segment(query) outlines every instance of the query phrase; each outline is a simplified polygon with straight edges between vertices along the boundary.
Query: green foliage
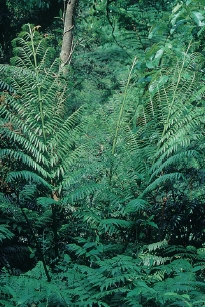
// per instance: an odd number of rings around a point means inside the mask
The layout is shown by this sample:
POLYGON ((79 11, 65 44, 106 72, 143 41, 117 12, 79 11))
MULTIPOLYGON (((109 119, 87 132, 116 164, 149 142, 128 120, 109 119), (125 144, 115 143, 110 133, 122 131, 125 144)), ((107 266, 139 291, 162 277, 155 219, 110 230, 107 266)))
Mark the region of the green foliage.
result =
POLYGON ((69 117, 65 118, 65 103, 67 87, 58 73, 59 65, 58 61, 53 61, 53 49, 48 47, 46 39, 42 39, 34 27, 33 30, 29 25, 29 32, 23 32, 13 43, 15 56, 11 61, 14 66, 1 65, 1 71, 6 74, 15 94, 6 94, 5 102, 1 109, 2 118, 4 122, 3 137, 14 140, 14 143, 25 150, 19 150, 6 148, 1 151, 1 156, 17 159, 20 163, 36 173, 32 175, 28 171, 9 174, 9 180, 14 180, 20 177, 25 178, 25 180, 34 180, 40 183, 40 175, 42 180, 53 181, 57 184, 57 179, 65 173, 66 169, 70 168, 74 159, 80 154, 79 150, 73 151, 75 135, 78 130, 78 125, 80 117, 80 111, 77 111, 69 117), (7 122, 11 122, 12 128, 8 129, 7 122))
POLYGON ((82 248, 90 260, 91 255, 98 251, 100 258, 91 261, 89 266, 79 263, 80 259, 84 256, 84 253, 78 256, 78 262, 73 264, 71 259, 66 253, 56 268, 51 283, 47 283, 45 278, 42 274, 42 263, 39 262, 34 269, 21 276, 11 277, 4 271, 1 280, 1 303, 4 303, 4 297, 8 297, 12 307, 17 301, 19 306, 23 306, 34 303, 38 306, 44 306, 46 303, 49 306, 88 306, 92 305, 101 306, 119 306, 119 302, 123 306, 173 306, 173 304, 177 306, 203 306, 204 300, 204 283, 196 280, 196 274, 201 274, 204 267, 196 262, 202 259, 192 247, 187 248, 187 257, 192 254, 192 258, 183 259, 177 251, 177 247, 159 243, 157 246, 158 254, 163 245, 163 252, 170 255, 170 247, 176 255, 155 260, 154 250, 151 255, 146 249, 140 252, 137 257, 130 256, 123 254, 107 259, 97 242, 86 242, 82 248), (194 265, 191 260, 194 259, 194 265))
POLYGON ((3 185, 0 209, 1 222, 0 233, 1 247, 0 258, 1 262, 0 303, 3 307, 8 300, 11 306, 117 306, 139 306, 143 307, 174 306, 204 306, 204 156, 204 80, 203 11, 200 1, 173 2, 167 4, 163 1, 141 1, 135 3, 128 1, 103 1, 99 3, 89 2, 79 4, 77 15, 81 22, 77 25, 74 61, 69 68, 70 78, 66 80, 59 72, 59 63, 51 40, 38 32, 38 27, 27 26, 13 42, 14 54, 10 65, 1 65, 2 78, 1 85, 3 98, 1 102, 2 139, 1 162, 3 166, 3 185), (30 257, 29 267, 15 271, 19 267, 17 259, 24 254, 30 257), (82 36, 89 35, 89 40, 82 40, 82 36), (12 252, 16 255, 14 261, 11 256, 12 252), (83 103, 85 107, 78 109, 83 103))
MULTIPOLYGON (((4 145, 1 151, 2 165, 11 159, 18 162, 11 166, 5 180, 6 194, 11 194, 9 189, 12 185, 13 193, 10 201, 24 217, 26 226, 23 230, 26 242, 32 241, 33 247, 37 248, 37 253, 41 260, 48 256, 41 253, 41 244, 46 250, 53 240, 55 248, 50 251, 48 255, 49 259, 58 257, 57 234, 59 223, 56 219, 57 211, 62 214, 64 209, 60 207, 60 202, 63 179, 73 167, 73 163, 81 154, 81 149, 77 147, 77 136, 81 115, 80 109, 68 116, 66 114, 66 102, 68 90, 65 79, 59 75, 59 61, 54 59, 54 50, 48 46, 46 38, 42 39, 41 35, 37 32, 37 28, 32 28, 29 24, 26 28, 13 43, 14 49, 14 56, 11 60, 12 65, 2 65, 0 68, 8 83, 12 88, 12 92, 5 92, 5 100, 1 107, 1 115, 3 124, 1 137, 4 141, 4 145), (52 222, 52 230, 47 231, 47 225, 52 222), (41 232, 37 241, 35 233, 41 232), (8 145, 12 140, 16 147, 8 145), (39 196, 43 196, 38 201, 36 200, 39 196), (30 236, 26 233, 29 228, 30 236), (30 208, 34 209, 29 213, 30 208), (44 238, 47 233, 47 239, 44 238)), ((9 230, 7 236, 9 237, 9 230)))
POLYGON ((1 224, 0 227, 0 241, 4 240, 5 239, 10 239, 15 235, 8 229, 8 225, 5 225, 1 224))

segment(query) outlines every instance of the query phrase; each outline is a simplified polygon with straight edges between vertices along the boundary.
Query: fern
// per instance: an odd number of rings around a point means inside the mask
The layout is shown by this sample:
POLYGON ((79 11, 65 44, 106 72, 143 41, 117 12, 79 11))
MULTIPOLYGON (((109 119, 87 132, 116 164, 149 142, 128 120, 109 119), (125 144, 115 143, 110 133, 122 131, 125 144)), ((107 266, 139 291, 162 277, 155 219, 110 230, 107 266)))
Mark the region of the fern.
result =
MULTIPOLYGON (((113 83, 117 82, 116 91, 107 103, 100 107, 97 86, 107 83, 106 91, 114 88, 106 74, 103 80, 92 80, 88 86, 88 79, 81 76, 83 85, 89 94, 85 97, 76 90, 75 94, 79 100, 94 101, 93 111, 85 110, 82 130, 80 125, 83 108, 67 115, 67 107, 73 103, 66 83, 59 73, 59 61, 54 59, 54 51, 34 28, 29 27, 13 42, 15 55, 11 67, 2 65, 0 69, 7 81, 1 83, 4 90, 7 84, 11 84, 1 109, 2 123, 2 136, 5 140, 1 155, 3 165, 11 159, 17 163, 10 166, 5 190, 6 196, 0 205, 2 224, 6 225, 4 215, 9 217, 9 225, 18 240, 27 240, 29 252, 37 263, 35 267, 18 276, 7 275, 9 259, 6 255, 2 272, 0 302, 4 304, 7 297, 12 305, 27 306, 35 305, 76 306, 196 306, 203 303, 204 284, 199 280, 204 278, 204 250, 185 245, 197 237, 196 228, 201 228, 199 234, 202 244, 204 194, 200 168, 204 167, 203 143, 204 109, 203 102, 204 86, 200 83, 202 78, 203 59, 196 53, 191 54, 192 46, 185 52, 177 50, 180 27, 176 24, 184 13, 174 16, 181 6, 173 10, 171 22, 167 22, 169 13, 163 14, 160 8, 163 3, 149 2, 149 11, 142 1, 120 10, 120 25, 130 27, 128 35, 133 37, 133 46, 141 46, 138 61, 134 63, 127 81, 125 68, 114 68, 118 73, 113 83), (182 245, 169 245, 178 239, 182 245), (170 41, 173 37, 173 43, 170 48, 170 41), (98 95, 93 94, 93 88, 98 95)), ((106 62, 112 62, 111 57, 120 57, 129 64, 129 59, 122 55, 126 47, 126 32, 111 22, 115 38, 125 45, 116 48, 107 46, 108 53, 101 48, 92 54, 93 62, 85 63, 90 54, 79 55, 75 59, 87 64, 82 68, 89 71, 97 63, 99 71, 95 75, 102 78, 102 68, 106 62)), ((108 0, 108 17, 116 8, 108 0)), ((10 234, 4 229, 3 240, 11 240, 10 234)), ((191 35, 182 38, 184 45, 191 35)), ((104 8, 105 3, 99 3, 100 9, 104 8)), ((128 55, 136 52, 133 48, 128 55)))
POLYGON ((7 185, 15 185, 15 202, 21 213, 30 232, 32 243, 37 251, 35 256, 42 261, 46 275, 49 281, 50 276, 46 266, 46 261, 54 261, 50 259, 58 259, 59 252, 58 233, 61 223, 58 214, 63 216, 63 211, 58 202, 63 195, 65 173, 67 176, 74 164, 84 152, 83 146, 79 147, 78 136, 80 130, 79 126, 82 114, 82 109, 77 110, 68 116, 66 112, 69 90, 65 79, 59 73, 59 61, 55 57, 55 50, 48 46, 47 40, 38 33, 37 29, 27 25, 24 31, 13 42, 14 56, 11 60, 11 66, 2 65, 0 69, 13 90, 5 94, 5 101, 0 111, 3 124, 2 131, 2 136, 6 141, 0 153, 3 163, 7 163, 9 159, 17 162, 15 168, 11 166, 6 178, 7 185), (29 200, 28 184, 35 185, 37 189, 33 200, 29 200), (33 209, 31 214, 27 209, 29 202, 33 202, 33 209), (7 147, 11 140, 16 145, 11 148, 7 147), (47 227, 52 220, 52 230, 48 231, 47 227), (37 239, 38 230, 40 234, 37 239))
POLYGON ((0 239, 1 243, 4 239, 11 239, 15 236, 14 235, 8 228, 8 225, 1 224, 0 227, 0 239))
POLYGON ((58 74, 58 64, 55 60, 52 64, 53 50, 46 46, 46 40, 41 39, 38 33, 29 26, 29 32, 25 33, 14 42, 14 49, 15 57, 11 60, 15 66, 9 66, 8 71, 6 66, 1 67, 2 71, 12 74, 11 82, 17 93, 19 98, 17 99, 7 95, 7 100, 10 106, 9 110, 5 104, 1 111, 4 118, 12 123, 13 128, 9 130, 5 126, 4 133, 5 137, 13 139, 16 144, 24 147, 24 152, 16 151, 8 149, 3 149, 2 156, 7 155, 21 160, 24 165, 32 169, 45 179, 53 168, 52 175, 58 178, 60 174, 64 174, 67 169, 79 155, 71 149, 76 135, 75 130, 71 133, 72 129, 79 123, 80 116, 80 111, 77 111, 66 119, 64 115, 63 106, 65 100, 66 90, 65 84, 63 85, 58 74), (68 158, 68 152, 72 153, 73 157, 68 158), (23 69, 26 70, 27 76, 25 79, 23 69), (70 141, 68 143, 68 132, 70 141), (54 171, 54 167, 58 168, 54 171))

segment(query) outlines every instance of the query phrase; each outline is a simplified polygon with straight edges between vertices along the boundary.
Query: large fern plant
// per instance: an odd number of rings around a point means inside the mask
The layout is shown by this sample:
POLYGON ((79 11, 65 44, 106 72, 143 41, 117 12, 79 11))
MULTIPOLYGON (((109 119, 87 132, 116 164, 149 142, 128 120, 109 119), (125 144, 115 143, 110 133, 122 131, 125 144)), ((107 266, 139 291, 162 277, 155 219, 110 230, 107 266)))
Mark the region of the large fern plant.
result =
MULTIPOLYGON (((38 27, 34 27, 27 25, 25 30, 13 42, 14 56, 11 60, 11 65, 1 65, 0 68, 2 78, 1 83, 2 95, 4 98, 1 107, 1 137, 3 144, 0 154, 2 161, 2 165, 9 165, 7 176, 3 183, 6 193, 10 191, 12 185, 15 195, 15 203, 24 210, 26 200, 33 199, 33 203, 39 207, 41 212, 46 212, 52 222, 55 257, 58 257, 57 236, 57 229, 56 212, 59 211, 59 205, 61 197, 63 179, 66 173, 68 178, 72 171, 73 163, 78 157, 81 151, 77 146, 78 140, 79 124, 81 116, 81 111, 79 110, 69 116, 67 114, 67 102, 69 98, 69 89, 66 81, 61 75, 59 69, 59 61, 55 59, 55 51, 49 45, 46 38, 42 38, 38 31, 38 27), (37 186, 34 190, 29 188, 33 185, 37 186), (38 205, 35 200, 39 195, 38 205)), ((22 211, 27 223, 29 223, 25 211, 22 211)))
MULTIPOLYGON (((14 52, 15 56, 11 61, 13 66, 1 65, 1 73, 7 76, 8 82, 11 87, 11 91, 5 92, 5 101, 1 107, 3 134, 5 138, 12 140, 17 144, 19 150, 5 149, 1 150, 1 156, 5 157, 6 155, 18 159, 20 163, 30 168, 27 172, 17 172, 10 174, 9 180, 20 178, 29 178, 42 183, 53 190, 59 190, 58 180, 71 165, 73 160, 77 155, 77 151, 72 150, 75 148, 74 142, 80 116, 80 110, 68 117, 65 115, 66 105, 66 99, 68 99, 68 89, 64 80, 60 77, 59 70, 59 64, 57 60, 53 61, 54 50, 46 46, 46 39, 42 39, 38 37, 38 33, 35 28, 29 27, 29 32, 23 32, 14 42, 14 52)), ((7 85, 1 82, 1 86, 7 89, 7 85)))
POLYGON ((95 112, 95 119, 88 117, 89 126, 85 125, 86 139, 89 139, 90 153, 92 164, 85 163, 83 168, 78 170, 78 178, 81 178, 81 184, 71 180, 66 181, 65 188, 74 191, 68 195, 67 202, 81 208, 73 213, 83 219, 77 224, 85 228, 85 220, 88 225, 83 232, 84 236, 88 232, 92 239, 96 237, 96 233, 101 236, 102 240, 110 236, 113 242, 157 240, 159 235, 161 239, 166 238, 185 245, 191 243, 202 244, 203 230, 204 194, 201 176, 204 165, 204 156, 203 152, 204 144, 204 112, 203 57, 198 53, 192 54, 189 49, 185 52, 181 52, 177 57, 170 49, 164 55, 164 64, 156 70, 147 72, 136 71, 140 64, 134 62, 127 81, 122 87, 122 94, 114 94, 108 105, 98 108, 95 112), (100 135, 96 137, 97 128, 100 129, 100 135), (195 222, 190 226, 190 220, 195 222))
POLYGON ((165 203, 161 202, 161 206, 171 204, 170 202, 179 202, 176 195, 181 192, 185 193, 189 199, 188 203, 201 203, 204 194, 197 183, 201 182, 200 175, 200 169, 204 167, 204 157, 203 153, 204 135, 203 129, 204 123, 204 101, 203 96, 204 90, 203 79, 203 75, 200 71, 203 66, 203 57, 199 54, 190 54, 186 52, 177 60, 175 68, 164 67, 154 75, 146 93, 142 99, 142 103, 139 102, 137 106, 136 117, 134 124, 136 125, 130 134, 135 135, 134 139, 139 145, 138 150, 142 153, 146 167, 149 165, 146 181, 146 185, 142 195, 147 195, 151 193, 156 202, 164 197, 165 203), (198 192, 191 192, 194 186, 198 192))

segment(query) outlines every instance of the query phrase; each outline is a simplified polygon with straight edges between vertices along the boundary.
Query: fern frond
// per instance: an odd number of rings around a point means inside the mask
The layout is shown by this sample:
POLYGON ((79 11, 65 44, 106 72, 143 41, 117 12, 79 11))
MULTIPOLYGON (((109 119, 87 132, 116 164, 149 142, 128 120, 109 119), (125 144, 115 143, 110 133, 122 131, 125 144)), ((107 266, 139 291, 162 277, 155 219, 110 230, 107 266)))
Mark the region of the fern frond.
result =
POLYGON ((117 219, 111 218, 113 219, 104 219, 100 221, 99 228, 102 228, 102 230, 104 233, 108 233, 107 232, 111 235, 118 232, 118 228, 131 228, 133 223, 128 221, 117 219))
MULTIPOLYGON (((61 164, 59 161, 57 168, 52 172, 53 177, 57 177, 58 178, 62 175, 64 178, 65 176, 65 175, 71 168, 74 164, 74 163, 78 161, 81 156, 82 158, 82 147, 80 147, 76 149, 69 152, 68 150, 66 154, 63 158, 62 156, 61 164)), ((61 184, 60 188, 62 188, 64 186, 61 184)), ((58 157, 57 160, 58 162, 58 157)))
POLYGON ((1 243, 4 239, 11 239, 15 236, 14 235, 8 228, 10 226, 3 224, 1 224, 0 227, 0 239, 1 243))
POLYGON ((161 155, 155 164, 151 167, 150 171, 152 175, 151 176, 150 180, 152 180, 152 178, 160 173, 161 173, 169 167, 173 165, 176 165, 182 163, 180 162, 186 159, 187 162, 191 164, 192 162, 192 160, 188 158, 196 157, 196 159, 199 155, 197 151, 193 150, 182 150, 182 152, 177 153, 169 157, 163 162, 167 155, 167 152, 161 155))
POLYGON ((26 181, 27 182, 34 182, 38 184, 41 184, 48 188, 50 190, 52 190, 52 188, 50 184, 41 177, 34 173, 26 170, 22 171, 20 171, 10 172, 7 176, 7 181, 9 182, 14 181, 18 181, 18 179, 21 179, 26 181))
MULTIPOLYGON (((63 202, 67 202, 72 204, 82 199, 86 198, 86 196, 90 195, 96 191, 103 188, 103 185, 98 183, 88 183, 84 186, 78 187, 76 187, 74 191, 70 192, 68 196, 65 197, 63 202)), ((66 186, 66 180, 63 185, 65 188, 66 186)))
POLYGON ((65 140, 65 136, 67 136, 67 131, 68 131, 77 125, 82 116, 82 109, 79 109, 72 114, 64 121, 62 119, 61 125, 58 124, 58 130, 55 131, 55 134, 52 140, 53 143, 58 145, 63 143, 62 142, 65 140))
MULTIPOLYGON (((35 161, 28 155, 24 154, 23 152, 17 151, 10 149, 2 149, 0 152, 0 156, 3 157, 8 156, 12 158, 13 157, 17 160, 30 167, 34 170, 38 172, 45 178, 49 178, 50 176, 50 174, 35 161)), ((40 154, 37 153, 36 156, 36 160, 40 160, 41 159, 40 154)), ((44 160, 44 161, 48 162, 45 160, 44 160)))
MULTIPOLYGON (((0 89, 3 90, 9 91, 11 93, 15 93, 15 91, 12 86, 8 84, 8 83, 2 80, 0 80, 0 89)), ((0 66, 0 72, 3 70, 1 64, 0 66)))
POLYGON ((50 206, 54 204, 59 205, 59 202, 54 200, 54 199, 47 197, 38 197, 37 200, 37 204, 43 206, 41 207, 50 208, 50 206))
POLYGON ((136 198, 138 199, 131 200, 127 205, 125 209, 125 213, 133 213, 140 212, 140 211, 145 209, 147 207, 148 203, 144 199, 136 198))
POLYGON ((164 185, 169 181, 176 182, 184 177, 183 174, 182 174, 178 172, 174 172, 176 173, 165 174, 161 175, 146 187, 142 195, 146 195, 145 194, 154 190, 158 187, 162 187, 164 185))
POLYGON ((139 256, 142 260, 143 265, 150 267, 151 266, 157 266, 155 265, 159 266, 166 263, 167 262, 171 260, 171 258, 170 257, 166 257, 158 256, 150 254, 150 255, 144 254, 146 255, 139 255, 139 256))
POLYGON ((167 240, 164 240, 159 242, 153 243, 148 245, 148 248, 149 252, 155 251, 156 249, 160 249, 162 247, 166 247, 168 244, 167 240))

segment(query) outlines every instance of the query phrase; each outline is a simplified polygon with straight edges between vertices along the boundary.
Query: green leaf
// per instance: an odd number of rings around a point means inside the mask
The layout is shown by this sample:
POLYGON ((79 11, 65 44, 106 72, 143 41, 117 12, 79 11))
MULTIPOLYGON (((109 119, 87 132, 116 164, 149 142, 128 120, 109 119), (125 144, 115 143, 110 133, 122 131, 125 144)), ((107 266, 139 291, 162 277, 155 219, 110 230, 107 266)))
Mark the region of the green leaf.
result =
POLYGON ((14 235, 9 229, 8 230, 9 226, 5 224, 1 224, 0 227, 0 241, 3 241, 5 239, 11 239, 15 236, 14 235))
POLYGON ((152 82, 149 87, 149 92, 153 95, 158 91, 160 87, 166 83, 167 83, 167 82, 169 78, 169 77, 165 75, 160 77, 159 77, 157 81, 158 82, 152 82))
POLYGON ((197 25, 200 26, 200 27, 205 25, 205 22, 203 22, 204 18, 205 17, 201 14, 203 13, 197 12, 192 12, 193 18, 197 25))
POLYGON ((193 270, 191 270, 193 273, 199 271, 203 270, 205 268, 202 266, 197 266, 191 269, 193 270))
POLYGON ((164 48, 162 48, 158 50, 155 56, 155 59, 161 59, 162 56, 164 52, 164 48))
POLYGON ((7 177, 7 182, 10 182, 21 179, 26 180, 28 182, 33 182, 38 183, 43 185, 51 190, 52 190, 52 188, 50 184, 41 177, 34 173, 26 170, 22 171, 10 172, 7 177))
POLYGON ((176 13, 182 6, 183 5, 178 3, 172 10, 172 13, 176 13))
POLYGON ((43 206, 47 207, 48 206, 55 204, 58 204, 59 206, 59 202, 54 200, 55 199, 53 199, 49 197, 38 197, 37 200, 37 204, 43 206))
POLYGON ((131 200, 127 205, 125 209, 125 212, 128 213, 133 213, 140 212, 140 211, 145 209, 148 204, 144 199, 136 198, 138 199, 131 200))

